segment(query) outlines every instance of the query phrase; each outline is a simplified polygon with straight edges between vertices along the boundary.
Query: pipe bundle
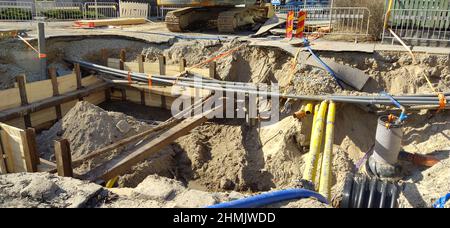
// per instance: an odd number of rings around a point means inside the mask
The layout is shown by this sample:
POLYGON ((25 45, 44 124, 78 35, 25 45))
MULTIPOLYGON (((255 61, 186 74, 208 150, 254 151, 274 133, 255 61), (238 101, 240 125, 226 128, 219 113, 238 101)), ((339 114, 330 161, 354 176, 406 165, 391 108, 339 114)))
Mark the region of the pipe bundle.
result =
POLYGON ((311 136, 310 148, 306 162, 306 166, 303 173, 303 179, 313 184, 318 192, 329 200, 331 199, 332 173, 332 158, 334 139, 334 127, 336 106, 334 102, 323 101, 320 105, 316 105, 315 111, 313 119, 313 124, 311 136))
MULTIPOLYGON (((129 77, 134 81, 143 82, 148 83, 149 79, 154 84, 176 85, 201 89, 228 92, 251 94, 262 96, 288 98, 296 100, 317 101, 331 100, 336 102, 360 104, 369 104, 390 105, 394 106, 393 102, 387 97, 382 95, 376 96, 338 95, 306 95, 284 94, 277 91, 265 90, 261 90, 260 86, 252 83, 234 82, 223 81, 212 79, 207 79, 203 78, 199 83, 198 79, 198 75, 194 75, 194 78, 184 77, 173 77, 161 75, 153 75, 150 77, 146 74, 142 73, 130 72, 107 67, 87 62, 68 60, 81 65, 79 66, 92 70, 124 79, 129 79, 129 77)), ((434 94, 424 94, 422 95, 413 95, 393 96, 393 98, 403 105, 406 106, 429 105, 438 107, 441 103, 439 98, 434 94)), ((445 93, 444 95, 446 100, 450 99, 450 93, 445 93)))

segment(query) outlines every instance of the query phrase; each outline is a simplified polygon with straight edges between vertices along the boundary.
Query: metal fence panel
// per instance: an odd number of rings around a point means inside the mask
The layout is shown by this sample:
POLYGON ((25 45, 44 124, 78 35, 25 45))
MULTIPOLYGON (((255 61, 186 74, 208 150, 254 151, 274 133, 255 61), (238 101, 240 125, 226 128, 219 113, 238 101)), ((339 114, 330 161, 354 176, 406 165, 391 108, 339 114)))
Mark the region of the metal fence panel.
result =
POLYGON ((120 17, 122 18, 126 17, 139 18, 146 18, 148 17, 150 12, 151 12, 150 4, 146 3, 130 2, 126 2, 120 1, 119 3, 120 13, 120 17))
POLYGON ((386 13, 385 21, 387 21, 387 28, 384 29, 383 36, 383 41, 390 40, 394 42, 393 36, 388 29, 390 29, 402 39, 412 42, 416 40, 419 44, 424 41, 437 41, 450 42, 450 10, 434 9, 430 9, 426 10, 422 9, 395 9, 386 13))
POLYGON ((276 8, 276 12, 279 17, 285 18, 288 11, 294 11, 297 18, 299 12, 303 11, 307 13, 307 18, 305 24, 309 30, 306 30, 305 33, 310 33, 319 32, 313 27, 328 26, 330 30, 321 30, 320 32, 324 34, 349 35, 362 36, 367 36, 368 34, 371 14, 369 9, 365 7, 302 7, 282 6, 276 8))
POLYGON ((63 2, 35 2, 35 17, 48 19, 49 20, 66 20, 83 19, 83 3, 63 2))
POLYGON ((119 12, 119 4, 112 2, 86 2, 84 5, 84 18, 87 19, 98 19, 115 18, 119 17, 120 13, 119 12))
POLYGON ((32 20, 33 16, 33 3, 29 2, 25 2, 5 1, 0 1, 0 20, 7 21, 25 21, 32 20))

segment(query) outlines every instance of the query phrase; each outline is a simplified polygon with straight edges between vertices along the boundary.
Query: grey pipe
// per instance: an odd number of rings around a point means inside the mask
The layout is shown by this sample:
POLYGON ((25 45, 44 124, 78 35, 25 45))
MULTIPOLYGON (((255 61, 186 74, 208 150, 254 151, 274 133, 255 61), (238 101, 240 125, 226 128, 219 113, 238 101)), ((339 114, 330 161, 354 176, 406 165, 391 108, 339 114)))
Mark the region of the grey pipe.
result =
MULTIPOLYGON (((249 87, 245 87, 233 86, 237 89, 231 89, 214 86, 202 85, 183 81, 182 79, 177 82, 178 85, 203 89, 214 90, 228 92, 237 92, 260 95, 282 97, 296 99, 318 101, 329 99, 334 101, 341 102, 364 104, 375 104, 392 105, 392 102, 388 99, 376 96, 367 96, 363 97, 357 96, 339 96, 327 95, 321 96, 307 95, 295 95, 289 94, 285 95, 278 93, 249 90, 249 87)), ((72 61, 80 63, 83 67, 99 71, 100 72, 114 75, 123 78, 127 78, 128 72, 81 61, 72 61)), ((401 96, 396 98, 405 105, 438 105, 439 103, 438 99, 433 100, 423 97, 412 98, 412 97, 401 96), (406 97, 406 101, 402 99, 406 97)), ((152 75, 152 80, 156 82, 172 85, 174 84, 174 79, 172 78, 166 80, 167 76, 156 75, 152 75)), ((148 75, 137 73, 131 73, 132 79, 139 81, 146 82, 148 81, 148 75)))

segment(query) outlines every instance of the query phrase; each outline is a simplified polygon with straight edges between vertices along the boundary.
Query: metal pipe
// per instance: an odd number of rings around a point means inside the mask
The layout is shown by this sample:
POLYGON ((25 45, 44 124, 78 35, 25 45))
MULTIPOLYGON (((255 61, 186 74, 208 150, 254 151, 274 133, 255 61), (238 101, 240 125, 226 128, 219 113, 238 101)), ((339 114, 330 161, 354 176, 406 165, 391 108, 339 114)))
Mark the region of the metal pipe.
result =
MULTIPOLYGON (((247 87, 232 89, 208 85, 185 82, 180 80, 177 85, 191 87, 201 89, 213 90, 225 92, 235 92, 249 94, 254 94, 275 97, 296 99, 298 100, 313 101, 332 100, 336 102, 363 104, 369 104, 392 105, 392 102, 388 99, 376 96, 360 98, 357 96, 341 96, 327 95, 304 95, 282 94, 274 92, 270 92, 249 90, 247 87)), ((81 61, 72 61, 77 62, 83 67, 119 77, 124 78, 128 78, 128 72, 114 69, 102 66, 81 61)), ((402 98, 406 98, 406 95, 401 97, 397 97, 399 101, 401 101, 403 105, 409 106, 414 105, 439 105, 439 100, 428 100, 420 98, 408 100, 402 100, 402 98)), ((163 83, 170 85, 174 84, 174 79, 164 79, 158 76, 161 75, 152 75, 151 80, 156 82, 163 83)), ((131 73, 132 79, 137 81, 148 82, 149 79, 147 75, 136 73, 131 73)))

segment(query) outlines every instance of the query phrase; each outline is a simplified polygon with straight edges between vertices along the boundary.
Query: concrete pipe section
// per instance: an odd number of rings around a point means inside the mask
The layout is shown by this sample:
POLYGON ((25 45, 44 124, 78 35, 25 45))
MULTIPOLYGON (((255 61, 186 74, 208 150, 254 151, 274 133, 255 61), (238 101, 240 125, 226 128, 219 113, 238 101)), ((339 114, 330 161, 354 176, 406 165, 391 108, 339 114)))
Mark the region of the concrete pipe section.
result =
POLYGON ((403 136, 403 132, 400 124, 389 123, 388 116, 381 116, 378 120, 376 135, 376 140, 374 148, 373 155, 369 158, 368 162, 369 162, 370 171, 377 176, 382 177, 392 177, 396 176, 399 172, 399 167, 396 165, 398 161, 398 157, 401 149, 401 144, 403 136))

